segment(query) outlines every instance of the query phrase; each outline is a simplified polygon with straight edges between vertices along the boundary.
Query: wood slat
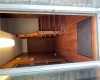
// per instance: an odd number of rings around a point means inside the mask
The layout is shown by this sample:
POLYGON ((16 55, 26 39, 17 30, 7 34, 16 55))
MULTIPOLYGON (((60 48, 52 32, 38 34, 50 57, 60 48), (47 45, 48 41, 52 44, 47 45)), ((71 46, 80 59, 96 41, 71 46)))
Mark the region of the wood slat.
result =
POLYGON ((39 18, 39 23, 40 25, 39 28, 41 32, 42 30, 45 31, 60 31, 61 27, 61 24, 64 20, 65 16, 57 15, 46 15, 48 16, 44 16, 39 18))
POLYGON ((90 16, 68 16, 64 22, 65 23, 62 23, 64 26, 66 30, 65 33, 65 35, 58 36, 56 40, 56 52, 57 52, 65 57, 69 58, 69 60, 74 62, 79 61, 77 62, 82 61, 87 61, 98 60, 97 54, 98 56, 98 52, 97 48, 98 50, 97 45, 97 34, 96 23, 96 19, 93 15, 92 20, 92 46, 93 54, 93 58, 89 58, 78 54, 78 50, 77 45, 78 47, 77 42, 77 23, 83 20, 88 18, 90 16))

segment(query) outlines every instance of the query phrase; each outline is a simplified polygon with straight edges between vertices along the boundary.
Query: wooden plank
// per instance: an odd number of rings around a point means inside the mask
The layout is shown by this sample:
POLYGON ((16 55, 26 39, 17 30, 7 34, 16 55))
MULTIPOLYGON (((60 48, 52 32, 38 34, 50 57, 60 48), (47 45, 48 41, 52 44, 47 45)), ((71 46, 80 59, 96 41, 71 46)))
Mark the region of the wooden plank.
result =
POLYGON ((38 33, 42 35, 50 34, 54 35, 55 34, 60 34, 60 31, 39 31, 38 33))
POLYGON ((59 53, 65 57, 69 58, 70 61, 76 62, 77 61, 78 62, 85 61, 98 60, 98 47, 97 44, 98 46, 97 41, 97 32, 96 23, 96 19, 93 15, 92 20, 92 45, 93 55, 93 59, 89 58, 84 56, 78 55, 78 53, 77 49, 78 51, 77 46, 77 24, 78 22, 88 18, 90 16, 69 16, 67 17, 66 15, 66 19, 65 23, 62 24, 65 24, 66 33, 65 31, 66 34, 61 36, 57 36, 56 41, 56 52, 59 53))

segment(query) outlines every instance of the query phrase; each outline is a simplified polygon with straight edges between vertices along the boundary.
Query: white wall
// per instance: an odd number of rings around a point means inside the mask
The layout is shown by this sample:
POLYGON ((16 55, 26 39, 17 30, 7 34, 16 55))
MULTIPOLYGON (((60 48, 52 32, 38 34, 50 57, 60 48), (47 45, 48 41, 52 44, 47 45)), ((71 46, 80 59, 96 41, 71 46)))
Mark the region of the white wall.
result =
POLYGON ((24 33, 28 33, 37 32, 39 29, 38 18, 8 18, 7 20, 7 24, 9 32, 17 34, 16 33, 18 34, 19 32, 21 34, 22 33, 26 34, 24 33))
POLYGON ((27 53, 28 52, 27 45, 27 39, 22 39, 23 47, 23 53, 27 53))
MULTIPOLYGON (((5 38, 14 39, 15 41, 15 46, 6 48, 0 48, 0 66, 12 59, 17 56, 21 54, 22 52, 22 40, 20 38, 16 38, 14 35, 1 31, 0 32, 0 38, 5 38)), ((1 43, 1 42, 0 41, 0 43, 1 43)))

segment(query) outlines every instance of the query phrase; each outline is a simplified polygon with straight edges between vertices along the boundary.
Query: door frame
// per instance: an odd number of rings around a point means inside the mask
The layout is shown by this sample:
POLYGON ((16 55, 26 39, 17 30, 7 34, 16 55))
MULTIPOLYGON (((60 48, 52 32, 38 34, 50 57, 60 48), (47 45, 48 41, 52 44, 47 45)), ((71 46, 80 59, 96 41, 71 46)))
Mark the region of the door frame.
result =
POLYGON ((59 6, 45 5, 29 5, 15 4, 0 4, 0 13, 17 13, 32 14, 39 14, 37 13, 42 14, 57 14, 66 15, 64 14, 71 15, 94 15, 98 13, 98 8, 83 7, 77 7, 63 6, 59 6))
MULTIPOLYGON (((98 34, 97 36, 98 38, 98 56, 100 61, 100 9, 96 8, 90 8, 76 7, 60 6, 50 6, 44 5, 46 6, 40 5, 29 5, 13 4, 0 4, 0 13, 19 13, 30 14, 34 14, 32 13, 37 14, 56 14, 56 15, 58 14, 63 15, 67 14, 68 15, 85 15, 92 16, 96 16, 98 33, 97 31, 98 34)), ((93 61, 88 62, 75 63, 65 64, 60 64, 58 68, 58 65, 49 65, 44 67, 44 66, 33 68, 35 67, 23 68, 9 69, 3 70, 5 69, 0 70, 0 75, 20 75, 22 74, 23 76, 23 73, 28 74, 28 73, 31 74, 32 72, 37 73, 35 72, 40 72, 38 73, 45 71, 58 70, 56 69, 60 70, 63 69, 61 70, 67 69, 65 70, 70 70, 74 68, 78 68, 77 69, 85 67, 98 66, 100 66, 100 62, 98 61, 93 61)))
POLYGON ((97 15, 96 13, 96 18, 97 22, 96 20, 97 24, 97 35, 98 47, 98 60, 100 60, 100 13, 98 13, 97 15))
POLYGON ((98 36, 97 34, 98 40, 98 56, 100 61, 100 26, 99 28, 100 24, 100 8, 96 8, 84 7, 77 7, 63 6, 58 6, 44 5, 29 5, 15 4, 0 4, 0 13, 17 13, 24 14, 22 13, 27 14, 54 14, 58 15, 56 14, 61 15, 81 15, 92 16, 96 16, 97 22, 96 20, 97 24, 97 28, 98 32, 97 31, 98 36))

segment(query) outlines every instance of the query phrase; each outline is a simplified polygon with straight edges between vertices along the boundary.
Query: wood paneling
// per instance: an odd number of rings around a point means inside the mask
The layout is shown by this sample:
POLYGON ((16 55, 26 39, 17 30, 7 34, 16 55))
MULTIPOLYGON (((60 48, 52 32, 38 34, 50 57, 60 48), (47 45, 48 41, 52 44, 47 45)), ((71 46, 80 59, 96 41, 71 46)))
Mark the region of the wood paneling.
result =
POLYGON ((60 31, 62 26, 61 25, 62 22, 64 21, 65 17, 60 15, 45 15, 47 16, 43 16, 39 18, 39 30, 42 31, 60 31))
POLYGON ((97 38, 96 25, 96 21, 95 17, 92 17, 92 44, 93 54, 93 58, 92 59, 78 54, 77 41, 77 24, 78 22, 83 20, 89 17, 87 16, 67 16, 65 22, 64 20, 63 24, 65 28, 65 35, 59 36, 57 37, 56 42, 56 52, 64 56, 65 57, 67 57, 70 61, 77 62, 86 61, 97 60, 98 59, 97 54, 98 56, 97 45, 97 38))
POLYGON ((32 53, 34 52, 38 53, 36 52, 54 52, 54 38, 29 38, 28 41, 28 52, 32 53))
POLYGON ((96 17, 92 17, 92 44, 93 46, 92 47, 93 51, 92 49, 93 53, 93 56, 95 60, 97 60, 99 56, 98 55, 98 45, 97 32, 97 26, 96 17))

